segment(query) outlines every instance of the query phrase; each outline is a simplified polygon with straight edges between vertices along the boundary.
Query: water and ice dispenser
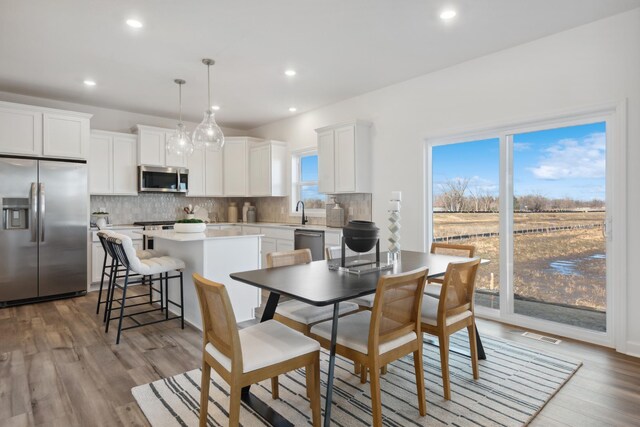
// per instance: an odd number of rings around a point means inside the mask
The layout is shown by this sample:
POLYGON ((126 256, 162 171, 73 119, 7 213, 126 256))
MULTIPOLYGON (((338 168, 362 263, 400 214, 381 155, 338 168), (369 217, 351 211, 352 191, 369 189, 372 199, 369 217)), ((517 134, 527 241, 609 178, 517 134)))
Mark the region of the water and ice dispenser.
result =
POLYGON ((29 211, 30 207, 28 198, 2 198, 3 229, 8 230, 29 229, 29 211))

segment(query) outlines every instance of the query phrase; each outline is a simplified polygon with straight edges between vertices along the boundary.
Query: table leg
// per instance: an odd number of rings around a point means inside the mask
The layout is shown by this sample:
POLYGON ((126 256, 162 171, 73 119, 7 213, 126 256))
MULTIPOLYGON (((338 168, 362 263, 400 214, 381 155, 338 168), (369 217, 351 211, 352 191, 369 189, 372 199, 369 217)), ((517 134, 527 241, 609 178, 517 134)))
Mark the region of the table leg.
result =
POLYGON ((327 427, 331 425, 331 411, 332 401, 333 385, 335 361, 337 329, 339 314, 339 303, 334 304, 332 328, 331 335, 330 354, 326 390, 326 398, 324 420, 324 426, 327 427))
MULTIPOLYGON (((260 400, 250 393, 250 385, 242 388, 241 399, 245 404, 251 408, 272 426, 285 427, 293 427, 293 424, 271 408, 268 404, 260 400)), ((264 322, 273 319, 278 303, 281 294, 270 292, 266 305, 261 318, 261 322, 264 322)))
MULTIPOLYGON (((478 360, 486 360, 486 356, 480 336, 476 325, 475 331, 476 335, 476 341, 478 353, 478 360)), ((470 351, 467 349, 461 348, 454 346, 450 346, 449 350, 454 353, 470 357, 470 351)), ((425 342, 436 347, 439 347, 439 341, 429 336, 424 338, 425 342)))

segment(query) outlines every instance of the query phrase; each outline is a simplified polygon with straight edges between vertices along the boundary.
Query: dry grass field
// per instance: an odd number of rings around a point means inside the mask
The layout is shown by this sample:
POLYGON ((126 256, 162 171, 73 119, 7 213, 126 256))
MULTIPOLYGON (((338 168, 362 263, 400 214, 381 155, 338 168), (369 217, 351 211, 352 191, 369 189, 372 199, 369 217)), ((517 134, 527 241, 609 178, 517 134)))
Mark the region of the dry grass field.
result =
MULTIPOLYGON (((515 291, 518 296, 546 302, 571 305, 593 309, 606 309, 605 280, 605 243, 601 228, 587 228, 524 234, 515 234, 514 239, 514 281, 515 291)), ((439 237, 492 232, 498 233, 498 214, 454 213, 434 213, 434 236, 439 237)), ((515 230, 573 225, 601 224, 604 220, 604 212, 570 213, 519 213, 515 215, 515 230)), ((477 288, 497 291, 499 287, 499 237, 482 237, 454 241, 461 243, 470 243, 476 245, 478 255, 492 262, 481 267, 478 278, 477 288)))

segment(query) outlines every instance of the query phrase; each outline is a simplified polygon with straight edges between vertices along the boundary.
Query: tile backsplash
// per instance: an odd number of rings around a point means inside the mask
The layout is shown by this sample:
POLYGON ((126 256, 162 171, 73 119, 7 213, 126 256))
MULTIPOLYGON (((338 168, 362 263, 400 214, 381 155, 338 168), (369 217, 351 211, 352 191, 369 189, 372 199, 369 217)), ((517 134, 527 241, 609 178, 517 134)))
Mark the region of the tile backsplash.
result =
MULTIPOLYGON (((91 196, 90 205, 91 213, 103 209, 109 213, 109 218, 112 224, 131 224, 137 221, 163 221, 184 218, 183 206, 191 205, 204 207, 209 213, 209 219, 224 223, 227 219, 227 209, 230 202, 236 202, 239 208, 239 217, 241 217, 241 208, 245 200, 256 206, 257 222, 294 223, 301 221, 299 216, 290 215, 290 206, 289 197, 231 198, 215 198, 187 197, 182 195, 154 193, 142 193, 137 196, 91 196)), ((351 219, 372 220, 372 199, 371 194, 360 194, 337 195, 336 200, 345 210, 345 214, 351 219)), ((309 217, 309 224, 325 225, 325 217, 309 217)))

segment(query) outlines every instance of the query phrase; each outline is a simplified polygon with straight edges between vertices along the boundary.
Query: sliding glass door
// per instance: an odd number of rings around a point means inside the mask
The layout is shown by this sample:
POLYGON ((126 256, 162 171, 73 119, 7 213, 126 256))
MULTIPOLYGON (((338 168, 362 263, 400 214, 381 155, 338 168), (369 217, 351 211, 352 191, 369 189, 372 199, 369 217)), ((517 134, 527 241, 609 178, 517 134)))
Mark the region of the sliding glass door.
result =
POLYGON ((428 142, 426 158, 427 170, 427 242, 444 242, 475 245, 477 255, 490 262, 481 266, 476 286, 476 308, 478 313, 497 317, 513 324, 599 343, 611 343, 611 313, 606 312, 611 300, 611 262, 609 258, 612 239, 610 232, 611 217, 608 211, 611 189, 608 143, 610 124, 608 116, 559 122, 485 132, 477 137, 449 138, 428 142))
POLYGON ((604 226, 606 218, 606 122, 598 122, 510 135, 513 152, 513 214, 512 221, 513 243, 513 310, 516 314, 602 332, 606 332, 606 243, 604 226))

